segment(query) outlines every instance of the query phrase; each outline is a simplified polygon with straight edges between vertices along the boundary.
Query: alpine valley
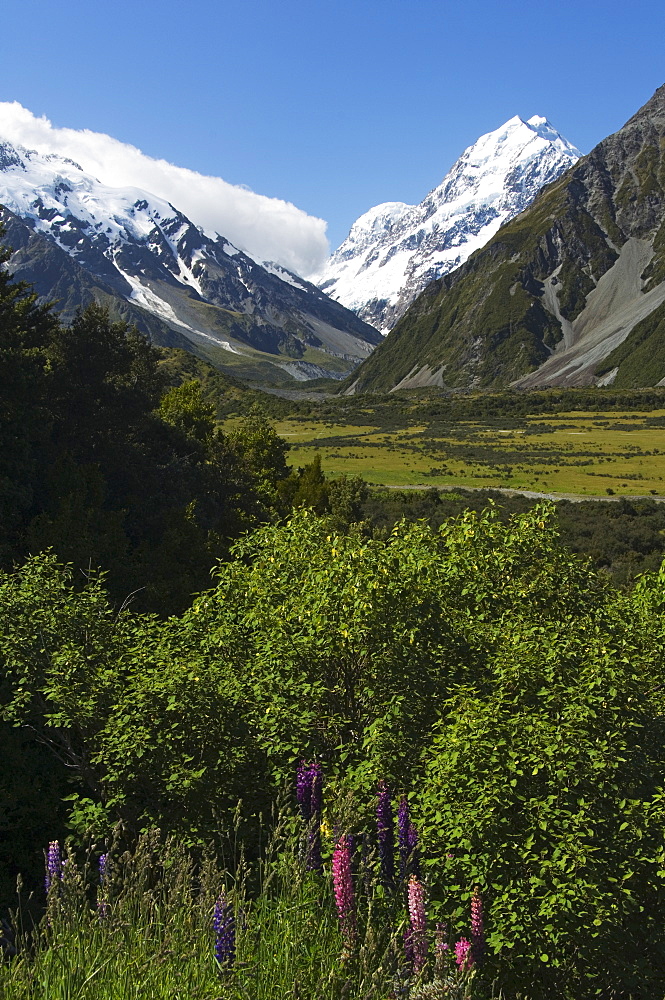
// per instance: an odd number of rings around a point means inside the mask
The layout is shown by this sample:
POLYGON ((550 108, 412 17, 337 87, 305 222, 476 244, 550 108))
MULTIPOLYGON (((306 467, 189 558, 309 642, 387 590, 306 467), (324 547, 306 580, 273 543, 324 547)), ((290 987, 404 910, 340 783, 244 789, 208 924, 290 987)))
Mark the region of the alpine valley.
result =
POLYGON ((85 172, 73 160, 54 154, 40 154, 0 139, 0 219, 5 231, 3 242, 14 250, 8 266, 18 279, 29 281, 42 299, 54 301, 65 323, 92 301, 108 306, 112 317, 127 320, 158 345, 183 348, 213 363, 217 368, 265 386, 282 386, 317 377, 344 378, 382 339, 379 333, 349 310, 328 297, 315 286, 277 264, 257 262, 215 232, 205 232, 171 204, 140 189, 107 187, 85 172))
POLYGON ((346 383, 343 392, 382 391, 431 385, 449 389, 605 385, 627 388, 665 385, 665 89, 663 85, 623 128, 607 138, 540 192, 525 210, 502 226, 487 244, 454 271, 430 282, 375 352, 346 383))

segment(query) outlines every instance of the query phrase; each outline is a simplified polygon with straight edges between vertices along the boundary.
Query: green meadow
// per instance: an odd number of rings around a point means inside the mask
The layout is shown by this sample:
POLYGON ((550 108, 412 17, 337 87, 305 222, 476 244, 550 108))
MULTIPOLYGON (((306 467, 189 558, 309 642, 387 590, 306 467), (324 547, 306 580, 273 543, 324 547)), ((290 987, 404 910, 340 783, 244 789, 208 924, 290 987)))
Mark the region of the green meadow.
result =
POLYGON ((367 414, 368 423, 336 423, 307 416, 278 420, 275 430, 290 443, 289 462, 295 467, 310 463, 317 451, 328 476, 354 475, 376 485, 506 488, 588 496, 627 495, 659 495, 665 493, 665 408, 648 412, 616 411, 601 412, 579 411, 489 419, 407 421, 393 427, 372 423, 372 413, 367 414))

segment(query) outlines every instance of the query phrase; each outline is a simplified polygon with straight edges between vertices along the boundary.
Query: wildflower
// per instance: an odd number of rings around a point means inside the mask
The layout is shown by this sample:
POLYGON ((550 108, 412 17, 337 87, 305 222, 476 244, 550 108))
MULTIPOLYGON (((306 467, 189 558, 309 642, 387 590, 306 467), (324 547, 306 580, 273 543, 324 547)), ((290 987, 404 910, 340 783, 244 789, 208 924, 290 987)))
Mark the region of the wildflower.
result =
POLYGON ((475 885, 471 899, 471 934, 473 959, 476 964, 482 962, 485 946, 482 898, 478 886, 475 885))
POLYGON ((62 879, 62 867, 63 865, 60 846, 58 841, 52 841, 49 845, 46 861, 45 886, 47 895, 55 881, 62 879))
POLYGON ((394 841, 392 804, 390 790, 384 781, 379 781, 379 787, 377 809, 377 830, 382 883, 387 887, 392 887, 394 883, 394 841))
POLYGON ((413 951, 413 961, 414 973, 418 974, 426 963, 427 953, 426 920, 424 896, 424 886, 415 876, 411 875, 408 886, 407 898, 411 929, 411 944, 413 951))
POLYGON ((310 768, 302 760, 298 768, 297 776, 296 795, 303 820, 307 823, 311 820, 311 787, 310 768))
POLYGON ((352 947, 355 936, 356 925, 355 900, 351 868, 351 843, 348 835, 342 835, 338 840, 333 851, 332 864, 332 872, 335 900, 343 937, 348 948, 352 947))
POLYGON ((97 893, 97 910, 99 919, 104 920, 109 916, 110 908, 107 897, 107 890, 106 885, 108 870, 108 853, 102 853, 98 860, 98 867, 99 881, 97 893))
POLYGON ((447 939, 447 924, 439 922, 436 924, 435 943, 435 973, 438 978, 443 978, 447 958, 449 950, 449 945, 447 939))
POLYGON ((398 810, 398 839, 400 859, 400 876, 404 881, 410 873, 420 877, 420 869, 417 846, 418 842, 417 829, 411 821, 407 797, 402 796, 398 810))
POLYGON ((322 806, 322 791, 323 777, 320 764, 316 762, 310 766, 302 760, 297 772, 296 795, 302 818, 310 827, 308 834, 307 865, 308 870, 322 870, 320 833, 322 806))
POLYGON ((462 938, 455 944, 455 951, 456 963, 462 971, 467 971, 473 966, 473 955, 471 942, 467 938, 462 938))
POLYGON ((213 919, 213 928, 215 936, 214 955, 220 969, 232 967, 235 961, 235 920, 232 907, 228 900, 223 889, 215 904, 213 919))

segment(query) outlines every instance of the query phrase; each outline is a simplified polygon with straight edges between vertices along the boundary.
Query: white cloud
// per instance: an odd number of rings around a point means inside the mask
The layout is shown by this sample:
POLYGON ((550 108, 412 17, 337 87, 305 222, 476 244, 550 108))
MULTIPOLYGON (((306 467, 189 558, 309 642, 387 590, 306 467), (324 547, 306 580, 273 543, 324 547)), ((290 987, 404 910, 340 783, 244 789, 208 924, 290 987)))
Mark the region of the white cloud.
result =
POLYGON ((309 215, 290 203, 258 194, 244 187, 233 185, 218 177, 208 176, 148 156, 135 147, 102 133, 54 127, 46 117, 37 117, 17 102, 0 102, 0 137, 42 153, 58 153, 77 161, 85 172, 91 174, 105 184, 116 187, 135 186, 169 201, 195 223, 205 229, 218 232, 257 260, 273 260, 302 275, 312 274, 322 266, 329 253, 325 221, 309 215))

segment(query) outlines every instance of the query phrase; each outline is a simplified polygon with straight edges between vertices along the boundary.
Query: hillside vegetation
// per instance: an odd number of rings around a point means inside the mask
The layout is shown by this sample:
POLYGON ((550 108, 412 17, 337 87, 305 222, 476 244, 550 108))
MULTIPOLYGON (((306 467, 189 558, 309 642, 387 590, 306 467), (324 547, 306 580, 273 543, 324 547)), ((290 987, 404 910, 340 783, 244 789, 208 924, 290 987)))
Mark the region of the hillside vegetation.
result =
MULTIPOLYGON (((180 355, 160 353, 95 307, 66 327, 2 270, 0 277, 0 620, 0 805, 1 993, 10 1000, 240 999, 297 996, 302 1000, 385 1000, 390 996, 526 1000, 665 996, 664 574, 656 567, 660 532, 656 505, 607 504, 623 519, 613 538, 643 528, 654 568, 624 590, 612 586, 605 572, 562 545, 554 505, 470 510, 462 493, 445 500, 435 493, 378 496, 359 477, 326 478, 319 458, 290 470, 287 444, 257 409, 221 430, 243 389, 180 355), (303 794, 303 768, 324 784, 303 794), (476 951, 456 962, 464 938, 476 951)), ((471 401, 423 401, 424 407, 478 406, 471 401)))

